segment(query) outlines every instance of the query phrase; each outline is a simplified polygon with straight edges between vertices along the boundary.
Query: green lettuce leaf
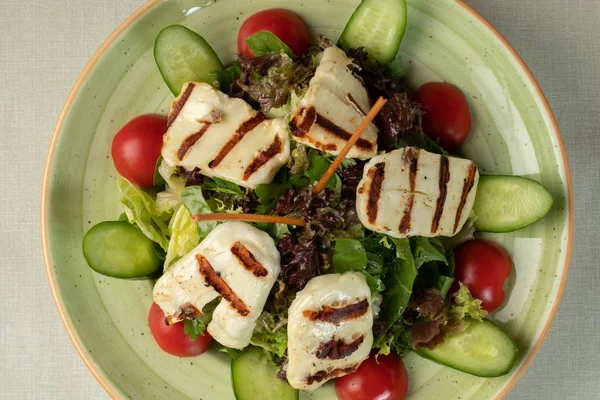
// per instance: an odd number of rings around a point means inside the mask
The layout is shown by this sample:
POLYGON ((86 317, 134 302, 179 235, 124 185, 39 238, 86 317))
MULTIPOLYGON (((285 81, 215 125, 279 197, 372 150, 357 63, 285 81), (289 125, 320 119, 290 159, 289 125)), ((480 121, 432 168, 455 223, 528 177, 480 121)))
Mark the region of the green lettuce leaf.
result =
POLYGON ((181 205, 171 220, 169 226, 171 232, 171 236, 168 247, 164 267, 165 271, 176 261, 194 249, 200 243, 200 236, 197 225, 193 220, 190 213, 186 207, 181 205))
POLYGON ((191 320, 184 320, 184 333, 189 336, 191 340, 195 341, 199 336, 205 336, 206 324, 201 316, 191 320))
POLYGON ((388 265, 383 280, 386 289, 382 292, 383 300, 380 315, 380 319, 383 323, 385 327, 390 327, 400 319, 408 304, 411 295, 414 282, 417 276, 417 270, 415 260, 412 253, 409 240, 404 239, 388 238, 395 244, 396 260, 388 265))
MULTIPOLYGON (((313 184, 316 184, 321 178, 332 163, 330 159, 315 152, 311 151, 309 154, 309 166, 305 172, 306 176, 310 179, 313 184)), ((339 194, 341 192, 342 184, 341 179, 337 173, 330 178, 324 188, 328 188, 339 194)))
POLYGON ((231 195, 235 198, 240 199, 244 197, 244 191, 239 185, 217 177, 214 177, 210 179, 206 179, 203 185, 204 188, 210 191, 222 193, 226 194, 231 195))
POLYGON ((157 192, 156 201, 158 211, 162 213, 172 213, 178 208, 181 203, 181 193, 185 186, 185 181, 177 175, 176 168, 168 165, 161 157, 159 163, 157 163, 157 169, 155 172, 155 185, 157 180, 162 181, 166 186, 165 190, 158 193, 157 192))
POLYGON ((442 243, 439 238, 414 237, 410 239, 411 246, 419 273, 416 285, 422 288, 432 287, 439 290, 444 299, 447 295, 454 281, 454 257, 452 252, 446 252, 442 243))
POLYGON ((383 269, 383 261, 380 256, 374 253, 367 253, 361 241, 354 239, 335 239, 335 245, 333 259, 334 272, 339 273, 350 272, 350 271, 363 273, 369 286, 373 296, 381 292, 384 288, 383 283, 379 276, 383 269))
POLYGON ((411 341, 411 327, 403 323, 397 323, 384 335, 379 335, 375 338, 373 346, 374 348, 378 349, 377 356, 382 355, 387 355, 393 352, 399 355, 403 355, 412 350, 411 341))
POLYGON ((229 92, 233 83, 240 77, 241 71, 241 64, 239 61, 235 61, 232 65, 218 72, 217 79, 219 83, 219 88, 222 92, 227 93, 229 92))
POLYGON ((302 173, 310 166, 310 162, 308 156, 308 147, 293 141, 293 149, 291 153, 290 161, 288 162, 288 166, 291 174, 297 174, 302 173))
POLYGON ((258 318, 256 327, 253 333, 250 343, 255 346, 260 347, 270 352, 275 354, 279 357, 283 356, 287 348, 288 339, 287 336, 287 318, 282 314, 278 314, 276 315, 266 311, 264 311, 258 318))
POLYGON ((468 318, 481 321, 487 314, 486 310, 482 308, 482 301, 478 299, 473 298, 467 286, 460 283, 460 287, 458 291, 452 295, 454 302, 449 308, 448 313, 450 320, 458 321, 462 321, 468 318))
POLYGON ((159 170, 160 165, 164 162, 162 155, 157 159, 155 166, 153 182, 153 186, 155 187, 163 185, 166 183, 164 179, 160 173, 159 170))
POLYGON ((221 297, 218 297, 205 305, 202 311, 202 314, 195 318, 190 320, 187 319, 183 321, 184 323, 184 333, 189 336, 191 340, 196 340, 198 336, 204 336, 206 328, 212 320, 213 313, 216 308, 220 303, 222 301, 221 297))
MULTIPOLYGON (((203 214, 211 214, 213 211, 205 199, 200 186, 191 186, 186 188, 182 192, 182 201, 184 205, 190 213, 191 216, 203 214)), ((208 221, 206 222, 197 222, 198 232, 202 241, 217 225, 217 221, 208 221)))
POLYGON ((119 178, 117 183, 121 196, 120 201, 125 209, 125 213, 130 223, 135 223, 147 237, 158 244, 166 251, 169 244, 169 231, 167 223, 172 214, 158 209, 155 199, 149 194, 138 188, 123 178, 119 178))
POLYGON ((410 239, 412 252, 414 256, 417 269, 418 269, 426 263, 437 261, 447 264, 448 262, 445 255, 445 251, 443 246, 438 238, 414 237, 410 239))
POLYGON ((289 57, 294 58, 294 55, 290 48, 275 35, 268 31, 261 31, 246 38, 246 42, 255 57, 259 57, 269 53, 275 52, 276 53, 282 52, 288 55, 289 57))

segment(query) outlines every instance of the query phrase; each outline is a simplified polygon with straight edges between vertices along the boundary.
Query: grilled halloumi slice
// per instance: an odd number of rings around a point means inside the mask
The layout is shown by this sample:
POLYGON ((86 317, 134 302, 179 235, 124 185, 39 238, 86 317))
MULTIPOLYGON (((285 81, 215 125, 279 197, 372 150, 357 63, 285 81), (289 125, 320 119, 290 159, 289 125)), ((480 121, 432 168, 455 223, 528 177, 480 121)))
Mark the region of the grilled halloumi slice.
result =
POLYGON ((214 311, 212 320, 208 326, 208 331, 215 340, 228 347, 242 349, 248 345, 258 317, 262 311, 268 296, 280 272, 280 256, 273 240, 268 234, 246 223, 240 222, 229 222, 217 226, 196 248, 173 265, 157 282, 154 288, 154 300, 164 312, 168 323, 172 324, 185 319, 191 319, 199 315, 206 304, 221 295, 222 299, 214 311))
MULTIPOLYGON (((292 112, 289 128, 294 140, 312 147, 334 155, 339 154, 348 140, 362 121, 370 108, 370 103, 368 94, 361 80, 353 75, 351 68, 352 60, 346 56, 342 49, 335 47, 330 47, 324 50, 320 63, 316 70, 315 75, 311 80, 307 92, 292 112)), ((377 154, 377 128, 371 123, 345 158, 369 159, 377 154)))
POLYGON ((299 292, 289 309, 288 318, 288 356, 289 360, 286 373, 288 381, 293 388, 307 391, 316 389, 331 379, 354 372, 363 361, 368 357, 372 347, 373 339, 372 329, 373 323, 373 313, 371 305, 371 292, 362 273, 350 273, 324 275, 311 279, 303 290, 299 292))
POLYGON ((479 179, 479 174, 476 166, 472 161, 460 158, 443 156, 414 148, 407 147, 373 158, 365 166, 362 180, 358 185, 356 208, 359 217, 364 226, 371 230, 399 238, 414 236, 432 237, 437 236, 452 236, 459 232, 471 213, 479 179))
POLYGON ((255 188, 258 184, 270 183, 280 168, 288 162, 290 154, 290 141, 283 118, 268 120, 263 113, 255 111, 244 100, 231 98, 207 84, 190 82, 183 89, 182 93, 173 103, 168 118, 168 129, 163 139, 162 156, 170 166, 181 166, 190 171, 199 168, 201 173, 209 177, 218 177, 248 188, 255 188))

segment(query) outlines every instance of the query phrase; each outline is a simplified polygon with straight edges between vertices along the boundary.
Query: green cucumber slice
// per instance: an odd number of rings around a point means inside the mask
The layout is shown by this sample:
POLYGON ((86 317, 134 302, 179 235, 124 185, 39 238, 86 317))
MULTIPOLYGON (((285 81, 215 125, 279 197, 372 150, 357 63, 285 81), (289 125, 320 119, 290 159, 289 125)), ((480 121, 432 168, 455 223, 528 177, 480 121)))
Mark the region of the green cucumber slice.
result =
POLYGON ((298 390, 294 389, 286 382, 277 377, 278 372, 278 368, 270 362, 267 358, 264 350, 256 347, 249 347, 237 357, 233 360, 231 365, 233 388, 237 400, 296 400, 300 397, 298 390))
POLYGON ((465 331, 449 335, 445 339, 443 343, 432 350, 426 349, 419 349, 417 353, 436 362, 479 377, 498 377, 510 372, 516 362, 518 350, 515 344, 505 332, 495 324, 488 320, 477 321, 473 320, 465 331))
POLYGON ((545 216, 551 209, 553 202, 552 196, 543 185, 530 179, 513 176, 482 176, 479 182, 473 210, 477 216, 475 223, 475 228, 480 231, 487 232, 508 232, 522 229, 536 222, 545 216))
POLYGON ((370 60, 386 65, 392 61, 397 53, 406 29, 407 21, 407 5, 405 0, 363 0, 349 20, 339 40, 339 44, 345 51, 362 47, 368 52, 370 60))
POLYGON ((161 74, 166 83, 175 96, 179 95, 184 84, 188 82, 203 82, 211 84, 218 79, 218 73, 223 70, 222 64, 215 52, 202 36, 181 25, 173 25, 165 28, 159 33, 155 41, 154 50, 154 58, 161 74))
POLYGON ((157 255, 154 243, 149 239, 135 226, 127 222, 119 221, 109 221, 100 223, 91 228, 83 238, 83 254, 89 266, 97 272, 111 277, 127 279, 147 277, 152 275, 162 266, 163 262, 157 255))

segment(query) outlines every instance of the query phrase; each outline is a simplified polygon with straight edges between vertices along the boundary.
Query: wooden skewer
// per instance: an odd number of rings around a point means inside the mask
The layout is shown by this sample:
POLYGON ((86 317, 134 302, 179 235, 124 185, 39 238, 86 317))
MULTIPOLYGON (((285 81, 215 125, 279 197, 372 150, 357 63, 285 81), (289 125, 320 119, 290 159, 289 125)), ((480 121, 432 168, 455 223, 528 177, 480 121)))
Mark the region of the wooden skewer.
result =
POLYGON ((313 193, 318 193, 323 190, 329 180, 341 164, 346 156, 359 139, 362 134, 388 101, 382 97, 380 97, 348 141, 345 146, 335 159, 316 185, 313 189, 313 193))
POLYGON ((306 226, 305 220, 298 218, 293 218, 269 215, 253 214, 238 214, 216 213, 212 213, 210 214, 201 214, 193 216, 193 220, 198 222, 211 221, 240 221, 247 222, 270 223, 302 226, 302 227, 306 226))

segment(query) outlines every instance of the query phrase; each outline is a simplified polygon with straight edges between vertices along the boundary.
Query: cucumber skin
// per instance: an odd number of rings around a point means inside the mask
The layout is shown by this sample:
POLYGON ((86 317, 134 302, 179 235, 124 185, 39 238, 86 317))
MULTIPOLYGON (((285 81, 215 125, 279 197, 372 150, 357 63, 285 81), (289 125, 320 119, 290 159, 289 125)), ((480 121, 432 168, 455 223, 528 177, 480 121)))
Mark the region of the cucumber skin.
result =
MULTIPOLYGON (((401 30, 398 34, 397 44, 396 51, 389 60, 375 60, 379 64, 386 65, 393 61, 399 49, 407 28, 407 23, 408 9, 407 4, 405 0, 378 0, 383 2, 392 1, 399 1, 403 3, 402 5, 404 9, 404 22, 403 26, 401 30)), ((375 0, 362 0, 358 7, 351 16, 342 33, 338 42, 338 46, 342 48, 347 51, 354 47, 350 46, 350 48, 344 44, 345 40, 345 36, 348 31, 352 29, 352 25, 355 20, 358 16, 361 6, 363 6, 363 3, 367 3, 375 0)))
MULTIPOLYGON (((166 27, 162 29, 156 37, 153 49, 153 56, 158 69, 160 74, 164 81, 167 86, 176 97, 180 95, 183 85, 188 82, 184 82, 181 87, 177 87, 171 80, 167 78, 166 74, 161 67, 161 63, 157 60, 161 57, 157 55, 159 51, 157 44, 159 40, 164 33, 170 29, 175 28, 182 28, 186 30, 191 34, 197 36, 203 42, 206 47, 205 49, 212 58, 217 61, 220 66, 217 70, 210 72, 219 72, 223 70, 223 66, 218 56, 214 50, 210 45, 202 36, 188 28, 182 25, 175 24, 166 27)), ((213 82, 205 82, 211 84, 213 82)))
MULTIPOLYGON (((84 236, 82 247, 83 255, 90 268, 96 272, 105 276, 121 279, 135 280, 142 279, 151 279, 161 268, 162 262, 158 257, 153 249, 154 243, 149 239, 136 227, 127 222, 121 221, 106 221, 97 224, 88 231, 84 236), (148 246, 147 261, 154 263, 149 268, 146 266, 143 273, 123 273, 109 273, 103 265, 96 265, 95 261, 98 261, 98 257, 92 256, 92 252, 103 251, 95 247, 97 240, 94 236, 99 235, 102 239, 105 234, 102 230, 109 229, 116 229, 121 230, 128 230, 133 237, 134 241, 139 242, 136 244, 148 246), (148 255, 153 253, 153 257, 148 255)), ((139 270, 140 265, 136 266, 139 270)), ((122 235, 123 233, 115 232, 122 235)), ((135 262, 130 263, 135 265, 135 262)))
MULTIPOLYGON (((268 397, 264 397, 260 399, 250 399, 241 394, 241 392, 239 388, 246 384, 245 379, 239 374, 243 374, 243 371, 236 371, 236 364, 246 361, 242 358, 247 357, 248 359, 257 357, 254 355, 264 350, 254 347, 249 347, 244 350, 244 352, 237 358, 231 361, 231 375, 234 394, 236 400, 283 400, 280 398, 275 399, 268 397)), ((294 391, 293 398, 289 396, 288 400, 299 400, 299 391, 290 387, 290 389, 294 391)), ((260 360, 259 356, 255 361, 262 362, 268 362, 265 360, 260 360)), ((280 380, 274 373, 273 379, 280 380)), ((259 368, 262 366, 258 365, 255 367, 259 368)), ((257 385, 257 382, 253 383, 257 385)))
MULTIPOLYGON (((473 321, 476 323, 484 323, 492 326, 506 336, 507 339, 512 343, 513 357, 509 364, 507 364, 506 368, 500 370, 496 373, 484 374, 486 373, 478 373, 467 368, 442 362, 436 359, 434 354, 435 350, 424 349, 416 350, 415 352, 422 357, 444 366, 478 377, 489 378, 499 377, 505 375, 511 371, 516 363, 518 354, 518 349, 514 341, 496 324, 488 319, 485 319, 480 322, 478 321, 473 321)), ((461 332, 453 334, 460 336, 461 332)), ((442 344, 439 346, 443 346, 443 342, 442 344)))
MULTIPOLYGON (((552 196, 542 184, 534 180, 527 178, 518 176, 506 175, 485 175, 480 177, 477 195, 479 198, 479 188, 486 184, 486 181, 493 181, 512 180, 527 181, 527 184, 531 184, 543 189, 546 192, 548 204, 543 213, 537 217, 520 223, 516 223, 506 227, 507 228, 497 227, 495 223, 490 223, 486 221, 478 215, 478 218, 475 220, 474 225, 477 231, 493 233, 505 233, 517 231, 528 227, 538 222, 546 216, 551 210, 554 202, 552 196)), ((476 206, 477 204, 477 198, 476 198, 473 209, 473 210, 477 216, 476 206)))

